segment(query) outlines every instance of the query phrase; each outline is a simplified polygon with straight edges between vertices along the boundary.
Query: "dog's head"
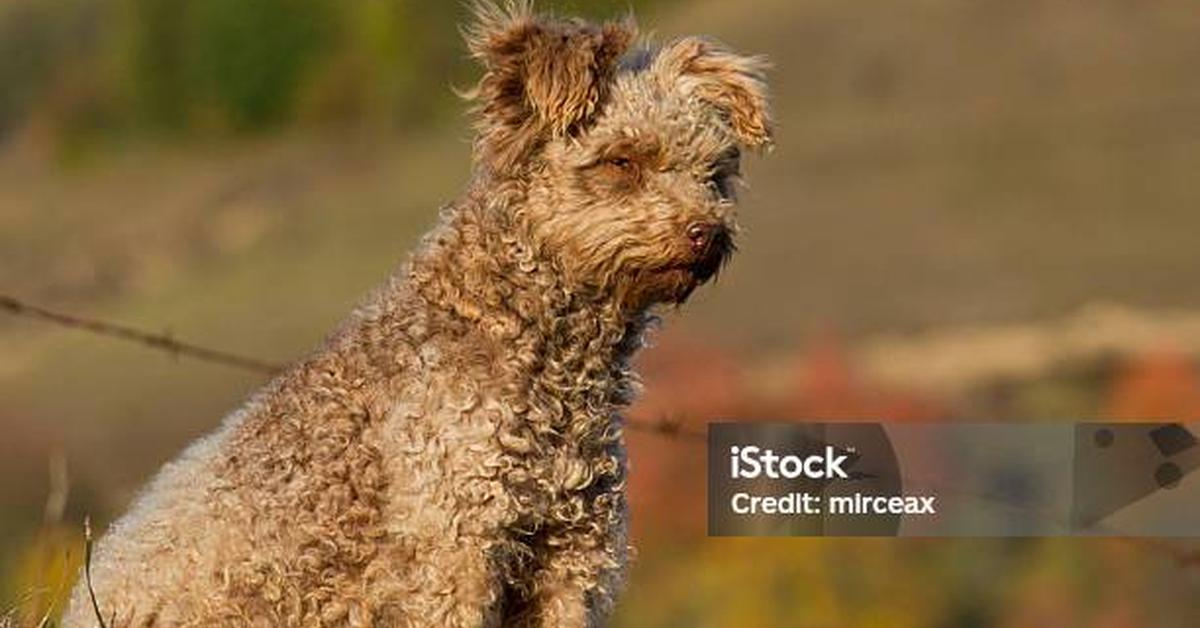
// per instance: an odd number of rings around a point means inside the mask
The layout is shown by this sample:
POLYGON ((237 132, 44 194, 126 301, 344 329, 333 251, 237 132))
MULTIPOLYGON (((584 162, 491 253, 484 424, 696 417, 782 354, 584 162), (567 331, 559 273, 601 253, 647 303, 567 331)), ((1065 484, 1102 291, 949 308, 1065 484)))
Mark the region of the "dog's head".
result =
POLYGON ((771 133, 761 58, 737 55, 709 40, 687 37, 659 47, 631 51, 636 30, 631 20, 598 24, 533 15, 523 4, 507 10, 484 8, 468 39, 471 52, 484 65, 484 76, 472 93, 479 134, 476 146, 477 165, 487 176, 522 180, 528 192, 519 216, 539 245, 555 254, 565 271, 579 281, 610 290, 626 304, 638 308, 664 302, 681 302, 700 284, 715 276, 734 249, 734 205, 741 149, 769 146, 771 133))

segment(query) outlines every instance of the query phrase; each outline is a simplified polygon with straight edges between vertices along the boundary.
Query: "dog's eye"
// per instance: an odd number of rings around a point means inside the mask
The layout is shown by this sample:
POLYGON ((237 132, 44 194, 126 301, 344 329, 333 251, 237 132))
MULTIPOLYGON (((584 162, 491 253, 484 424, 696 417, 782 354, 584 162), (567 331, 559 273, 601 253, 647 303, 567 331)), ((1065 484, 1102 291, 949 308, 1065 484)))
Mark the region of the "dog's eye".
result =
POLYGON ((718 173, 708 179, 707 183, 709 187, 717 197, 723 200, 732 200, 733 192, 733 187, 730 178, 724 174, 718 173))
POLYGON ((735 188, 739 175, 740 152, 736 146, 722 154, 711 166, 706 183, 721 200, 735 200, 736 192, 735 188))
POLYGON ((706 182, 708 186, 719 199, 726 201, 732 201, 736 200, 736 190, 737 174, 722 170, 718 170, 710 176, 706 182))
POLYGON ((640 170, 638 162, 628 157, 620 156, 612 156, 601 159, 597 164, 596 174, 603 180, 623 189, 630 188, 640 180, 640 170))
POLYGON ((589 168, 591 179, 611 189, 626 191, 632 191, 642 181, 643 169, 643 162, 640 157, 632 155, 623 151, 611 151, 595 160, 589 168))
POLYGON ((624 170, 628 170, 633 168, 633 163, 630 159, 623 157, 618 156, 614 157, 610 157, 604 161, 609 165, 624 170))

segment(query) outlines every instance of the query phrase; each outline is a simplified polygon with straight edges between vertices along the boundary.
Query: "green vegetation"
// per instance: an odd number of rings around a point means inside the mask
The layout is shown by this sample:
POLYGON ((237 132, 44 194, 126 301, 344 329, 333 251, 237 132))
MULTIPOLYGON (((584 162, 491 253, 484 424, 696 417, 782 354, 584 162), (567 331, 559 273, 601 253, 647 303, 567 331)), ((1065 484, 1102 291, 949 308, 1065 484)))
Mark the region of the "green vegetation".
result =
POLYGON ((290 125, 320 125, 362 123, 365 117, 376 124, 393 126, 433 117, 452 97, 444 82, 467 76, 453 26, 466 15, 461 3, 427 3, 421 6, 397 0, 350 2, 321 0, 15 0, 0 6, 0 84, 7 86, 0 98, 0 133, 11 133, 30 117, 45 119, 65 143, 142 134, 174 136, 194 134, 262 132, 290 125))

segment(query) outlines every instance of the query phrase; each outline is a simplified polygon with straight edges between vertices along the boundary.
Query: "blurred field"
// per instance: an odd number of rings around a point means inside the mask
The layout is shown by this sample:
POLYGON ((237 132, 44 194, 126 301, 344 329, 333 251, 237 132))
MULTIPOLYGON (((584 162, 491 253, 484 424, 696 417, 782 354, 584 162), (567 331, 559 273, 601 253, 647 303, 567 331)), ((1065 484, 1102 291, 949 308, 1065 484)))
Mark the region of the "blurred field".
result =
MULTIPOLYGON (((1195 323, 1200 313, 1200 184, 1199 22, 1192 2, 1041 2, 701 0, 634 5, 644 27, 660 38, 699 31, 772 58, 779 148, 766 159, 749 159, 741 253, 727 272, 668 323, 644 362, 648 391, 635 416, 679 418, 697 426, 712 418, 1034 419, 1200 417, 1195 323), (1060 339, 1100 336, 1086 351, 1059 351, 1060 339), (1125 311, 1124 323, 1092 314, 1125 311)), ((469 130, 450 89, 472 80, 454 27, 463 10, 385 1, 253 0, 188 4, 179 0, 11 0, 0 8, 0 292, 270 360, 288 361, 311 349, 367 290, 387 275, 468 177, 469 130)), ((1200 615, 1200 568, 1177 565, 1170 553, 1117 541, 705 540, 702 448, 693 441, 631 435, 634 517, 640 557, 618 623, 633 626, 1191 626, 1200 615)), ((252 375, 23 320, 0 318, 0 612, 18 604, 33 618, 79 559, 79 523, 87 512, 101 525, 120 513, 144 479, 262 382, 252 375), (61 517, 45 508, 55 459, 66 460, 68 493, 61 517)), ((604 16, 624 12, 623 3, 552 4, 604 16)))

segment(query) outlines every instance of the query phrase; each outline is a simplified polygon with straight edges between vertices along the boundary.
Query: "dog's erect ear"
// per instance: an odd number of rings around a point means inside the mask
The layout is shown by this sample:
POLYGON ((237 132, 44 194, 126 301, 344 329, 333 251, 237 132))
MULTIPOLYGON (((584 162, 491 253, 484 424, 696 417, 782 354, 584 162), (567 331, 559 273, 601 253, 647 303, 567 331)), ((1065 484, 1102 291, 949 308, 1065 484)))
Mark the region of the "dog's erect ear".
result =
POLYGON ((654 71, 668 84, 668 89, 678 89, 715 107, 728 122, 735 137, 746 146, 756 148, 769 147, 772 141, 772 127, 764 74, 769 65, 764 57, 737 55, 716 42, 695 37, 689 37, 677 41, 663 48, 654 60, 654 71))
POLYGON ((476 145, 477 160, 491 168, 503 171, 527 156, 549 138, 568 134, 588 121, 606 96, 618 60, 635 36, 636 28, 631 20, 595 25, 579 20, 562 20, 532 14, 526 2, 516 2, 503 9, 489 3, 476 6, 477 23, 465 33, 470 53, 484 66, 484 76, 467 96, 475 101, 476 126, 479 136, 476 145))

